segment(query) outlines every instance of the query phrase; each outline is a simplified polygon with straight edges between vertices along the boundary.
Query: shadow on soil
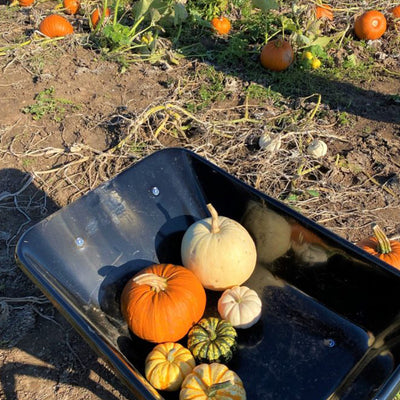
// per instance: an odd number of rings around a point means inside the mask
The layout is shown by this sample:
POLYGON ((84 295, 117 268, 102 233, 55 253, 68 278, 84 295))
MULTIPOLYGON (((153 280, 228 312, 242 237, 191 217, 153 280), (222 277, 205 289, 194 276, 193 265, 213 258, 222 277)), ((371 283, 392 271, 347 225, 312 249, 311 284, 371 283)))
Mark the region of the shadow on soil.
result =
POLYGON ((12 400, 20 398, 20 391, 36 394, 48 398, 70 389, 61 384, 84 388, 104 400, 116 400, 120 398, 113 393, 115 389, 129 398, 127 390, 105 366, 99 363, 97 356, 64 319, 54 309, 49 303, 34 301, 42 298, 42 294, 17 266, 13 254, 18 237, 29 227, 56 211, 59 207, 31 182, 28 174, 16 169, 2 169, 0 173, 0 295, 0 349, 18 348, 21 352, 13 353, 2 359, 0 366, 0 397, 5 400, 12 400), (35 378, 53 381, 51 385, 40 385, 35 378), (109 389, 100 383, 99 376, 110 387, 109 389), (21 301, 12 301, 18 297, 21 301))

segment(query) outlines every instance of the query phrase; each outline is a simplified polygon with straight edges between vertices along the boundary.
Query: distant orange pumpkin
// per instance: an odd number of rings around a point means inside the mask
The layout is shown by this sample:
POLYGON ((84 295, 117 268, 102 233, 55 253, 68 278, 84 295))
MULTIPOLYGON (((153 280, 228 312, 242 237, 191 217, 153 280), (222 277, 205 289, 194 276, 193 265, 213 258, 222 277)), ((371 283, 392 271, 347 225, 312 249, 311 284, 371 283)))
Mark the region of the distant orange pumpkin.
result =
POLYGON ((359 39, 366 40, 374 40, 378 39, 385 33, 387 26, 387 22, 385 16, 380 12, 376 10, 371 10, 364 13, 360 16, 356 18, 354 26, 354 31, 356 35, 359 39))
POLYGON ((20 7, 27 7, 33 5, 34 1, 35 0, 18 0, 18 3, 20 7))
POLYGON ((390 10, 390 11, 395 18, 400 18, 400 5, 399 5, 395 7, 390 10))
POLYGON ((50 38, 61 37, 68 35, 73 33, 73 27, 69 21, 65 18, 61 16, 56 14, 52 14, 44 18, 40 24, 39 31, 50 38))
MULTIPOLYGON (((93 28, 95 28, 100 19, 104 10, 97 8, 96 11, 95 9, 91 15, 91 21, 93 28)), ((110 10, 108 7, 105 12, 105 21, 110 15, 110 10)))
POLYGON ((218 34, 223 35, 227 34, 230 32, 231 28, 231 24, 229 20, 225 17, 219 16, 221 17, 216 17, 211 20, 211 24, 213 28, 218 34))
POLYGON ((77 13, 79 11, 80 7, 80 1, 78 0, 63 0, 63 6, 65 10, 66 13, 69 14, 73 15, 77 13))
POLYGON ((262 66, 267 69, 274 71, 282 71, 286 69, 290 66, 293 61, 294 57, 294 53, 291 45, 288 41, 281 39, 276 39, 269 42, 263 47, 261 52, 260 59, 262 66))
POLYGON ((335 18, 334 17, 331 6, 326 4, 321 4, 320 6, 316 6, 315 8, 316 18, 319 19, 325 18, 329 20, 333 20, 335 18))

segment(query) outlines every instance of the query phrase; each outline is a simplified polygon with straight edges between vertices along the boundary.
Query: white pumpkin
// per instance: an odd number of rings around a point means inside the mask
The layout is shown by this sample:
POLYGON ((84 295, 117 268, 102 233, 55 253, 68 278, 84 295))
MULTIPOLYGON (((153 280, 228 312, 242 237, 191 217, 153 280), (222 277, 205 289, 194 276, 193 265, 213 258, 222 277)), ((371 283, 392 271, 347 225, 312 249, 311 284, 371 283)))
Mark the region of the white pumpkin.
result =
POLYGON ((261 318, 262 304, 261 299, 255 291, 245 286, 236 286, 225 291, 224 291, 218 301, 218 311, 221 317, 231 323, 235 328, 247 328, 253 326, 261 318))
POLYGON ((286 219, 274 211, 259 203, 254 201, 250 201, 246 211, 242 219, 242 224, 251 235, 256 243, 258 262, 263 263, 270 263, 283 255, 289 250, 291 242, 291 228, 286 219))
POLYGON ((211 218, 206 218, 195 222, 186 231, 182 240, 181 249, 182 262, 185 267, 189 269, 196 275, 206 289, 221 291, 236 285, 240 285, 250 277, 255 268, 257 256, 254 242, 250 235, 243 226, 234 220, 223 216, 219 216, 212 205, 208 203, 207 207, 211 213, 211 218))
POLYGON ((317 158, 325 156, 327 153, 327 144, 323 141, 318 139, 314 139, 309 145, 307 148, 307 153, 312 156, 317 158))

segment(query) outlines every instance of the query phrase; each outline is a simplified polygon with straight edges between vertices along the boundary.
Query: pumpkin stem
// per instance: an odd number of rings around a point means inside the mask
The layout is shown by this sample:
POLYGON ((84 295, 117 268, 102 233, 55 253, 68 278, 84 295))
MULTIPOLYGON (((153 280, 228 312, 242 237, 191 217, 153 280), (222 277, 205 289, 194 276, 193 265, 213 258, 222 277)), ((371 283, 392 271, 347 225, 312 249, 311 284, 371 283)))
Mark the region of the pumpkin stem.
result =
POLYGON ((156 291, 156 293, 160 293, 158 292, 163 291, 167 288, 167 279, 156 274, 152 273, 145 273, 137 276, 133 278, 134 282, 139 285, 146 284, 150 286, 152 290, 156 291))
POLYGON ((210 203, 206 205, 211 215, 212 220, 211 225, 211 233, 218 233, 220 230, 218 216, 218 214, 214 207, 213 207, 211 203, 210 203))
POLYGON ((374 225, 373 228, 374 235, 378 242, 377 251, 382 254, 387 254, 391 252, 392 251, 390 241, 387 237, 383 231, 378 225, 374 225))
POLYGON ((230 380, 228 381, 226 381, 218 383, 212 384, 207 390, 207 397, 215 397, 217 391, 227 388, 233 384, 230 380))

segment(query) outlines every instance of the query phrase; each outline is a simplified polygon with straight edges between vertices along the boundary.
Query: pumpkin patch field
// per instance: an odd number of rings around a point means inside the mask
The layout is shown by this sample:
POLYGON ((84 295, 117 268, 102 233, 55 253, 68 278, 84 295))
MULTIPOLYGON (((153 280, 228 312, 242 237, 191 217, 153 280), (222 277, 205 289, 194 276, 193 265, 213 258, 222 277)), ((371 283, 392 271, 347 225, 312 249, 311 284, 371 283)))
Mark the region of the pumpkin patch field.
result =
MULTIPOLYGON (((19 238, 27 229, 158 150, 176 146, 191 150, 252 187, 272 197, 399 269, 400 211, 400 0, 341 1, 299 0, 0 0, 0 283, 0 400, 23 400, 34 399, 125 400, 134 398, 108 365, 88 345, 16 264, 14 254, 19 238)), ((225 356, 199 368, 206 356, 199 351, 195 356, 176 343, 204 314, 204 289, 221 290, 244 284, 253 271, 256 257, 268 264, 305 240, 320 245, 319 238, 274 216, 280 235, 266 238, 250 227, 265 216, 255 205, 243 220, 244 229, 232 220, 225 222, 242 235, 237 243, 229 238, 218 268, 205 262, 198 272, 198 259, 207 259, 212 250, 197 248, 191 239, 202 233, 202 220, 186 236, 181 256, 189 270, 198 301, 194 306, 188 293, 187 319, 172 336, 164 336, 158 325, 136 326, 127 302, 138 301, 128 287, 122 301, 130 328, 146 341, 168 343, 155 349, 141 366, 155 386, 177 389, 183 384, 189 393, 197 374, 227 373, 241 395, 247 382, 215 361, 230 359, 232 349, 227 345, 225 356), (183 368, 198 368, 186 379, 177 368, 175 381, 169 385, 160 376, 152 377, 153 369, 167 350, 182 355, 183 368), (223 262, 229 253, 234 256, 242 244, 247 253, 240 258, 242 275, 230 276, 223 262), (272 249, 255 255, 252 238, 275 241, 272 249), (215 287, 219 278, 234 279, 215 287)), ((201 324, 230 332, 257 323, 260 317, 260 301, 250 287, 228 291, 218 305, 229 326, 205 317, 201 324), (244 321, 230 316, 229 301, 240 296, 254 300, 254 308, 244 321)), ((165 287, 153 268, 131 284, 144 287, 153 278, 161 291, 165 287)), ((195 326, 189 336, 192 350, 201 336, 195 326)), ((210 220, 218 218, 217 210, 210 206, 210 220)), ((140 310, 140 320, 146 319, 146 311, 140 310)), ((228 197, 225 201, 234 204, 236 198, 228 197)))

